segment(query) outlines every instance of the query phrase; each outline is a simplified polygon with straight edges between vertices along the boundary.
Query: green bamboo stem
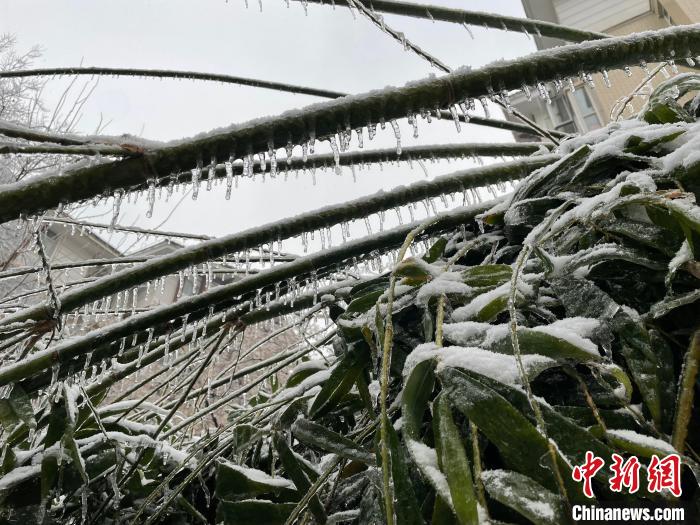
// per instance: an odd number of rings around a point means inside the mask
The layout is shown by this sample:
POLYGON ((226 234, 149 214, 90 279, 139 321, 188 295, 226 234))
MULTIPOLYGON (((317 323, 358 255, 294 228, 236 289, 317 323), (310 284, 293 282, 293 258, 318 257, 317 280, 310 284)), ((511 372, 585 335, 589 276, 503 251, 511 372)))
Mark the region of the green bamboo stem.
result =
POLYGON ((390 461, 388 425, 389 425, 387 400, 388 396, 388 387, 394 331, 393 326, 393 305, 396 283, 396 267, 400 264, 413 240, 435 222, 436 218, 431 218, 419 224, 409 231, 401 246, 394 269, 391 273, 387 292, 386 311, 384 322, 385 329, 384 333, 381 366, 380 389, 380 453, 382 466, 383 494, 387 524, 393 525, 394 519, 393 491, 391 485, 391 465, 390 461))
POLYGON ((0 191, 0 223, 15 219, 22 213, 29 215, 57 206, 61 202, 75 202, 139 184, 146 180, 161 177, 195 167, 203 159, 241 158, 255 152, 266 152, 271 147, 305 143, 312 135, 319 140, 327 139, 342 129, 357 129, 382 119, 389 120, 402 118, 425 109, 446 108, 466 99, 487 96, 490 90, 497 91, 520 89, 523 84, 533 84, 642 62, 659 62, 674 57, 678 60, 700 54, 700 25, 688 25, 543 50, 521 58, 493 63, 477 70, 463 68, 447 75, 419 80, 398 88, 389 88, 334 100, 232 126, 188 139, 171 143, 137 157, 71 170, 60 176, 52 175, 39 176, 5 186, 0 191))
POLYGON ((51 154, 70 155, 80 155, 87 156, 96 155, 119 156, 127 156, 134 155, 134 152, 118 146, 114 146, 99 144, 73 145, 52 145, 48 144, 42 145, 4 144, 0 143, 0 155, 12 154, 31 155, 51 154))
POLYGON ((38 76, 117 76, 163 78, 211 81, 236 84, 297 94, 302 94, 326 98, 337 98, 345 95, 335 91, 299 86, 277 82, 233 76, 224 74, 206 73, 191 71, 180 71, 160 69, 121 68, 99 67, 59 67, 57 68, 43 68, 0 71, 0 78, 22 78, 38 76))
MULTIPOLYGON (((558 159, 556 155, 543 155, 517 161, 464 170, 438 177, 429 181, 420 181, 408 186, 401 186, 387 192, 382 192, 272 223, 227 236, 203 242, 194 246, 182 248, 164 256, 146 261, 136 267, 124 269, 85 285, 68 291, 60 296, 62 312, 68 312, 98 299, 184 269, 230 253, 239 252, 281 239, 286 239, 302 233, 332 226, 345 221, 360 219, 377 212, 451 192, 460 192, 466 189, 522 178, 535 169, 542 167, 558 159)), ((29 319, 37 320, 50 319, 50 312, 46 305, 38 304, 0 320, 0 326, 29 319)))
MULTIPOLYGON (((368 164, 399 162, 413 163, 417 161, 469 157, 526 156, 552 147, 551 144, 540 142, 523 142, 519 143, 470 143, 423 145, 403 147, 401 154, 397 154, 396 148, 363 150, 339 153, 337 166, 354 166, 368 164)), ((333 154, 308 155, 306 162, 302 157, 282 158, 277 160, 279 170, 284 170, 285 174, 289 171, 335 168, 336 164, 333 154)), ((183 172, 156 180, 156 185, 164 187, 171 183, 190 184, 192 176, 190 172, 183 172)), ((214 169, 214 179, 222 179, 227 176, 225 164, 217 164, 214 169)), ((235 162, 230 166, 234 177, 243 176, 243 162, 235 162)), ((253 164, 253 173, 262 173, 260 163, 257 159, 253 164)), ((136 190, 147 188, 145 183, 132 188, 136 190)), ((453 119, 449 114, 445 118, 453 119)))
MULTIPOLYGON (((393 0, 353 0, 357 2, 366 3, 374 10, 380 12, 429 20, 448 22, 466 25, 482 26, 495 29, 519 32, 554 38, 574 42, 607 38, 610 36, 603 33, 589 31, 533 19, 526 19, 476 11, 449 8, 440 6, 393 0)), ((328 4, 325 0, 305 0, 311 3, 328 4)), ((348 0, 334 0, 337 5, 348 5, 348 0)))
POLYGON ((684 453, 689 424, 692 416, 696 379, 700 365, 700 329, 697 329, 692 337, 688 351, 686 355, 680 381, 680 389, 675 416, 672 438, 672 445, 680 454, 684 453))
MULTIPOLYGON (((105 347, 100 357, 105 358, 116 354, 119 348, 114 343, 120 339, 148 329, 193 312, 205 312, 209 306, 218 305, 219 309, 236 305, 235 297, 245 295, 265 287, 271 286, 292 277, 299 278, 323 268, 341 263, 353 257, 361 257, 376 250, 386 250, 400 243, 417 224, 412 223, 305 257, 301 257, 289 263, 273 267, 235 282, 220 286, 198 295, 136 315, 85 335, 62 342, 49 349, 36 352, 21 360, 0 369, 0 386, 23 380, 61 363, 67 364, 76 357, 95 351, 99 347, 105 347)), ((441 231, 464 223, 494 205, 494 201, 484 204, 458 209, 438 216, 428 232, 441 231)))
MULTIPOLYGON (((139 370, 164 357, 166 353, 165 336, 153 340, 146 347, 139 362, 139 345, 145 344, 142 337, 138 338, 136 346, 126 350, 118 360, 120 366, 106 374, 102 379, 91 383, 86 387, 91 396, 105 390, 139 370)), ((251 326, 284 315, 306 309, 313 306, 313 293, 309 292, 296 297, 293 306, 290 302, 274 301, 262 308, 249 311, 249 303, 242 304, 236 311, 227 313, 226 318, 235 320, 244 326, 251 326)), ((48 371, 19 383, 25 392, 32 393, 50 384, 52 373, 48 371)), ((185 337, 179 331, 170 335, 169 352, 174 352, 193 340, 194 330, 190 328, 185 331, 185 337)), ((363 281, 354 279, 349 281, 343 281, 319 288, 318 295, 338 295, 339 290, 362 282, 363 281)), ((109 343, 95 348, 91 359, 96 362, 114 355, 114 350, 109 343)), ((224 321, 223 313, 212 317, 206 324, 207 334, 219 328, 224 321)), ((58 378, 62 379, 71 373, 70 364, 63 364, 59 370, 58 378)), ((200 333, 203 328, 197 328, 200 333)))

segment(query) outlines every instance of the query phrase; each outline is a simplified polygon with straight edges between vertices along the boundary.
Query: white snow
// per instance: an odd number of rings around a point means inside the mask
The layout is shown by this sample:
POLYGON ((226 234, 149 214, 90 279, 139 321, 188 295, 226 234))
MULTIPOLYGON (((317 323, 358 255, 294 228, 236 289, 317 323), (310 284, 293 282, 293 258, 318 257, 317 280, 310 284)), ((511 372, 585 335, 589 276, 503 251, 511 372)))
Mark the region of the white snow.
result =
POLYGON ((438 463, 437 454, 435 450, 420 442, 412 439, 407 439, 406 443, 409 453, 421 472, 427 477, 440 496, 452 507, 452 500, 448 484, 446 478, 439 468, 438 463))
MULTIPOLYGON (((457 346, 439 347, 432 343, 426 343, 418 346, 408 355, 404 366, 403 375, 406 379, 417 364, 426 360, 432 359, 436 360, 436 371, 440 371, 445 367, 454 367, 472 371, 512 386, 517 386, 521 384, 520 372, 515 357, 511 355, 493 352, 475 347, 463 347, 457 346)), ((538 372, 556 364, 556 360, 537 354, 521 355, 523 366, 527 374, 538 372)))
POLYGON ((18 484, 35 476, 41 475, 41 465, 33 465, 31 466, 26 466, 16 467, 0 478, 0 491, 8 489, 18 484))
POLYGON ((226 465, 226 467, 238 472, 242 474, 251 481, 282 489, 289 489, 296 490, 295 484, 291 481, 283 478, 270 476, 264 471, 239 465, 224 459, 219 459, 220 462, 226 465))
POLYGON ((678 452, 668 443, 660 439, 649 436, 643 435, 631 430, 621 429, 608 429, 607 433, 626 441, 653 450, 661 451, 666 454, 677 454, 678 452))
POLYGON ((436 278, 421 287, 417 295, 416 303, 422 305, 427 304, 431 297, 439 296, 443 294, 464 295, 469 294, 473 289, 462 281, 462 275, 457 272, 446 272, 441 274, 436 278))

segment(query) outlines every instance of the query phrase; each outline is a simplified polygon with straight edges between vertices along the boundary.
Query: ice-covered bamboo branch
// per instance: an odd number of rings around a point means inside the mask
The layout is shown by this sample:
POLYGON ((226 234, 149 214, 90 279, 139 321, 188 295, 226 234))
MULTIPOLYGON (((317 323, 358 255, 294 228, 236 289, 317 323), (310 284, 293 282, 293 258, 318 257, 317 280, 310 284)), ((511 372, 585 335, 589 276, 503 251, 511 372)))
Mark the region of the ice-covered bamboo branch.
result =
MULTIPOLYGON (((539 142, 522 142, 518 143, 468 143, 421 145, 404 147, 399 155, 396 148, 365 150, 338 153, 337 157, 333 154, 323 154, 309 155, 305 161, 303 157, 295 157, 278 159, 278 169, 291 170, 289 171, 319 168, 331 168, 336 166, 354 166, 390 162, 405 162, 409 163, 422 160, 435 160, 467 157, 510 156, 523 156, 551 148, 551 144, 539 142)), ((214 177, 219 178, 244 175, 244 166, 242 162, 235 162, 229 166, 220 163, 215 166, 214 177)), ((161 185, 167 185, 171 182, 187 184, 191 182, 191 173, 187 172, 174 175, 156 182, 161 185)), ((252 165, 252 173, 260 173, 262 170, 260 161, 256 160, 252 165)), ((136 188, 146 187, 142 185, 136 188)))
POLYGON ((690 57, 700 54, 700 25, 689 25, 588 42, 541 51, 521 58, 493 63, 477 70, 464 68, 444 76, 419 80, 398 88, 388 88, 338 99, 216 130, 185 140, 175 142, 139 157, 76 169, 59 176, 43 176, 5 186, 0 192, 0 222, 14 219, 22 213, 31 214, 56 206, 61 202, 77 201, 109 193, 114 189, 131 187, 149 179, 165 177, 194 167, 211 159, 237 159, 289 145, 298 145, 313 139, 327 139, 339 132, 346 133, 380 121, 396 119, 438 108, 449 108, 466 100, 520 88, 524 84, 535 84, 638 63, 690 57))
MULTIPOLYGON (((179 317, 196 312, 205 312, 209 306, 217 305, 219 309, 237 306, 236 298, 285 280, 310 275, 318 269, 341 263, 354 257, 361 257, 375 250, 385 250, 402 243, 408 232, 415 228, 417 222, 402 226, 314 254, 299 258, 292 262, 270 268, 232 283, 217 287, 200 294, 132 316, 122 321, 91 332, 84 336, 76 337, 58 344, 49 349, 36 352, 26 358, 0 369, 0 386, 23 380, 61 363, 66 364, 74 358, 92 351, 103 345, 110 345, 103 357, 116 355, 119 347, 115 343, 120 339, 162 324, 179 317)), ((491 202, 458 209, 442 214, 424 233, 433 233, 464 224, 495 204, 491 202)))
MULTIPOLYGON (((602 39, 610 36, 603 33, 589 31, 533 19, 526 19, 496 14, 451 8, 441 6, 391 0, 355 0, 367 5, 378 12, 431 20, 448 22, 466 25, 480 26, 509 31, 522 32, 527 34, 550 37, 573 42, 602 39)), ((309 2, 329 5, 325 0, 296 0, 309 2)), ((335 0, 335 4, 348 5, 348 0, 335 0)))
MULTIPOLYGON (((63 312, 68 312, 98 299, 195 265, 232 253, 254 248, 281 239, 286 239, 306 232, 328 227, 347 221, 364 218, 374 213, 439 195, 526 177, 531 171, 549 164, 560 157, 553 155, 542 155, 511 162, 469 169, 438 177, 429 181, 420 181, 408 186, 400 186, 394 189, 317 210, 227 236, 203 242, 197 245, 180 249, 170 254, 146 261, 139 265, 101 278, 85 286, 71 290, 60 297, 63 312)), ((0 326, 29 319, 39 320, 50 319, 50 312, 45 305, 36 305, 0 320, 0 326)))

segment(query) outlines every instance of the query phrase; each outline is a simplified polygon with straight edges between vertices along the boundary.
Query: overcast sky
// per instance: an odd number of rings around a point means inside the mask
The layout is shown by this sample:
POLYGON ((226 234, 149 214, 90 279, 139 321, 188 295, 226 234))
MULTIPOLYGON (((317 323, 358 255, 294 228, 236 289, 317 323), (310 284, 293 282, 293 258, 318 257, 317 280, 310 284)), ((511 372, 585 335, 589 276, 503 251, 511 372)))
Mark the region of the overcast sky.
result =
MULTIPOLYGON (((96 66, 181 69, 227 74, 358 93, 440 73, 396 43, 361 16, 355 20, 347 8, 309 5, 307 16, 300 2, 293 1, 288 9, 284 0, 264 0, 262 13, 256 0, 246 9, 244 0, 128 0, 117 1, 77 0, 0 0, 0 32, 16 35, 19 52, 37 44, 44 52, 35 67, 96 66)), ((105 132, 111 134, 131 133, 158 140, 181 138, 214 128, 318 102, 318 98, 227 84, 155 79, 102 78, 84 109, 78 131, 93 132, 101 118, 110 123, 105 132)), ((162 228, 217 236, 424 178, 421 169, 376 169, 361 172, 355 184, 348 170, 343 176, 319 172, 315 187, 310 176, 262 182, 244 181, 228 202, 222 186, 209 194, 202 188, 197 202, 187 198, 162 228)), ((479 67, 491 61, 527 54, 536 49, 525 34, 473 28, 474 40, 461 25, 385 15, 386 22, 450 66, 479 67)), ((412 140, 410 126, 401 121, 403 145, 467 141, 482 142, 511 142, 512 134, 478 126, 466 126, 459 135, 450 121, 426 125, 421 119, 419 140, 412 140)), ((152 219, 145 219, 143 205, 126 207, 119 221, 149 227, 160 223, 174 207, 172 202, 158 202, 152 219)), ((470 0, 468 8, 524 17, 520 0, 470 0)), ((46 100, 49 106, 57 100, 67 81, 55 80, 47 83, 46 100)), ((365 148, 386 147, 395 143, 390 127, 365 148)), ((468 165, 468 163, 428 165, 431 177, 468 165)), ((432 0, 437 4, 458 7, 468 4, 459 0, 432 0)))

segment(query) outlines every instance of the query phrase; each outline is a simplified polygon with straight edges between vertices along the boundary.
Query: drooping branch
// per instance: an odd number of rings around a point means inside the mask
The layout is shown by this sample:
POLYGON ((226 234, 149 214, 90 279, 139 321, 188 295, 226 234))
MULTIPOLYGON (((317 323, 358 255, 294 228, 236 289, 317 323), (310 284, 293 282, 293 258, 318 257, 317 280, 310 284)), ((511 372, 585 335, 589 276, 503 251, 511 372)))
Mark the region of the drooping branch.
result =
MULTIPOLYGON (((243 326, 252 326, 275 318, 304 310, 313 306, 315 296, 322 297, 326 295, 332 295, 340 298, 344 297, 343 292, 352 286, 362 283, 363 279, 353 279, 340 281, 330 285, 320 287, 317 291, 298 294, 293 302, 286 300, 276 300, 266 304, 261 308, 251 310, 250 303, 244 303, 232 311, 215 315, 204 324, 205 327, 190 327, 180 331, 154 339, 149 343, 138 340, 136 347, 126 350, 122 356, 117 358, 119 365, 111 370, 99 380, 91 383, 86 388, 90 395, 100 392, 128 377, 138 370, 151 364, 191 342, 196 331, 211 333, 228 320, 233 320, 243 326), (145 344, 143 352, 137 347, 145 344)), ((29 394, 49 385, 52 379, 52 372, 48 371, 33 377, 20 383, 21 387, 29 394)), ((113 349, 109 343, 96 348, 92 356, 92 361, 98 361, 113 355, 113 349)), ((59 379, 77 371, 77 369, 70 370, 70 366, 61 366, 57 375, 59 379)))
MULTIPOLYGON (((524 142, 520 143, 471 143, 423 145, 404 147, 399 155, 396 148, 385 149, 361 150, 339 153, 336 160, 334 154, 323 154, 309 155, 305 162, 303 157, 279 158, 277 170, 299 170, 321 168, 329 168, 337 166, 353 166, 389 162, 405 162, 410 163, 415 161, 457 158, 473 156, 477 157, 500 156, 522 156, 548 149, 552 146, 541 142, 524 142)), ((218 179, 229 176, 228 168, 231 176, 243 176, 244 167, 242 162, 236 162, 229 165, 223 164, 216 164, 213 176, 218 179)), ((187 172, 173 175, 168 178, 159 179, 156 183, 162 186, 172 183, 191 183, 191 173, 187 172)), ((259 173, 263 171, 259 160, 255 160, 252 166, 253 173, 259 173)), ((142 185, 134 189, 139 189, 146 186, 142 185)))
MULTIPOLYGON (((378 27, 392 38, 402 45, 405 50, 409 50, 430 64, 445 73, 450 74, 454 71, 435 56, 425 51, 416 45, 401 32, 397 31, 386 24, 382 16, 377 14, 376 11, 365 6, 364 3, 353 0, 347 0, 349 6, 355 8, 374 23, 378 27)), ((535 122, 514 108, 510 106, 500 97, 492 96, 492 100, 501 107, 509 111, 525 125, 531 128, 536 134, 553 143, 558 146, 558 140, 535 122)), ((487 106, 484 104, 484 110, 487 111, 487 106)))
POLYGON ((132 156, 134 152, 122 147, 99 144, 72 145, 48 144, 36 145, 12 144, 0 143, 0 155, 9 154, 35 155, 40 154, 78 155, 87 156, 95 155, 118 156, 132 156))
MULTIPOLYGON (((519 179, 559 158, 555 155, 542 155, 516 161, 463 170, 427 181, 420 181, 408 186, 400 186, 390 191, 383 192, 317 210, 227 236, 203 242, 197 245, 180 249, 170 254, 148 260, 139 265, 101 278, 82 287, 71 290, 61 295, 62 311, 68 312, 98 299, 195 265, 232 253, 254 248, 281 239, 286 239, 306 232, 328 227, 347 221, 364 218, 369 215, 428 198, 505 181, 519 179)), ((0 326, 29 319, 38 320, 50 319, 46 305, 36 305, 0 320, 0 326)))
POLYGON ((297 94, 301 94, 329 98, 337 98, 345 95, 334 91, 294 85, 284 83, 239 77, 230 75, 189 71, 179 71, 159 69, 120 68, 100 67, 63 67, 61 68, 43 68, 19 70, 0 71, 0 78, 17 78, 39 76, 72 76, 81 75, 94 76, 98 75, 161 78, 168 78, 211 81, 236 84, 297 94))
MULTIPOLYGON (((486 27, 502 30, 519 32, 555 38, 573 42, 579 42, 606 38, 610 36, 603 33, 588 31, 534 19, 526 19, 482 12, 450 8, 446 7, 394 0, 353 0, 370 6, 374 10, 380 12, 423 19, 486 27)), ((325 0, 296 0, 314 3, 329 5, 325 0)), ((349 4, 348 0, 335 0, 336 4, 345 5, 349 4)))
POLYGON ((0 222, 11 220, 23 213, 32 214, 58 205, 62 201, 79 201, 119 188, 128 188, 149 179, 162 177, 192 168, 203 160, 237 158, 291 144, 301 144, 311 139, 325 139, 341 131, 358 129, 381 120, 398 119, 428 109, 450 107, 466 99, 486 96, 489 92, 518 89, 524 84, 534 84, 646 61, 662 61, 674 56, 676 60, 700 54, 700 25, 689 25, 549 49, 517 59, 497 62, 477 70, 461 69, 449 75, 412 82, 401 88, 389 88, 312 105, 275 116, 258 119, 173 143, 139 157, 76 169, 60 176, 48 175, 5 186, 0 192, 0 222))
MULTIPOLYGON (((104 357, 116 355, 118 350, 117 340, 160 325, 187 314, 206 311, 209 306, 218 305, 219 309, 236 306, 236 298, 291 278, 299 278, 305 275, 311 275, 319 269, 341 263, 355 257, 361 257, 375 250, 384 250, 400 244, 417 223, 412 223, 297 259, 289 263, 276 266, 234 282, 214 288, 200 294, 132 316, 124 320, 93 331, 84 336, 76 337, 55 345, 50 349, 38 351, 23 359, 0 369, 0 386, 23 380, 61 363, 67 363, 78 356, 92 352, 98 347, 109 345, 104 357)), ((479 205, 461 208, 442 214, 424 233, 432 233, 446 230, 467 222, 494 205, 493 201, 479 205)))

